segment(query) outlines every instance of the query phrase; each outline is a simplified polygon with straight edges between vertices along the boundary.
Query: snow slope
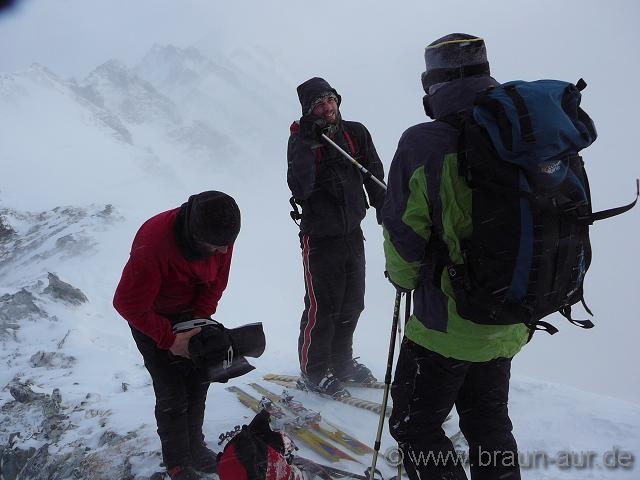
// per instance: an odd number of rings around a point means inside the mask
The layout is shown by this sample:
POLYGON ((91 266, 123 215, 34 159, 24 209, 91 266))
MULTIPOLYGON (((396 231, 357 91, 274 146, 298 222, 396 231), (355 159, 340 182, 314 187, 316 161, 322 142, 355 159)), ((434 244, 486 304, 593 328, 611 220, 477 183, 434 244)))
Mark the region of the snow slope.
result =
MULTIPOLYGON (((215 317, 230 327, 254 321, 264 322, 269 347, 262 358, 251 361, 258 369, 232 383, 242 386, 268 372, 297 374, 296 338, 303 295, 296 228, 288 216, 288 193, 284 184, 284 141, 288 126, 278 101, 279 80, 256 68, 255 55, 268 64, 269 60, 258 52, 210 61, 193 49, 154 47, 137 68, 110 61, 81 82, 68 82, 41 66, 0 76, 0 124, 3 170, 0 186, 0 296, 0 444, 5 461, 3 475, 18 461, 7 453, 37 449, 21 478, 145 478, 160 469, 159 444, 155 431, 152 387, 125 321, 113 310, 110 302, 132 239, 140 223, 153 214, 181 204, 190 194, 206 189, 221 189, 235 196, 243 212, 243 228, 237 243, 229 286, 215 317), (203 128, 180 137, 169 133, 200 123, 203 128), (256 104, 256 87, 272 94, 256 104), (252 68, 243 68, 248 54, 252 68)), ((575 452, 579 464, 581 452, 594 451, 591 466, 563 468, 553 465, 523 468, 523 479, 600 479, 637 478, 637 468, 611 468, 611 450, 640 453, 640 405, 514 374, 510 409, 524 464, 533 454, 559 457, 561 452, 575 452)), ((374 293, 362 320, 355 349, 380 378, 384 377, 393 292, 382 277, 381 234, 371 217, 364 224, 367 239, 369 291, 374 293)), ((252 414, 219 385, 211 385, 204 429, 210 444, 216 447, 218 435, 250 420, 252 414)), ((301 393, 296 397, 366 443, 373 444, 379 419, 373 414, 301 393)), ((343 469, 362 470, 371 460, 363 457, 361 465, 342 462, 343 469)), ((360 395, 380 401, 380 391, 360 391, 360 395)), ((381 452, 394 446, 385 430, 381 452)), ((386 475, 395 471, 380 458, 379 465, 386 475)), ((456 433, 455 418, 445 427, 450 434, 456 433)), ((319 458, 300 445, 305 456, 319 458)))

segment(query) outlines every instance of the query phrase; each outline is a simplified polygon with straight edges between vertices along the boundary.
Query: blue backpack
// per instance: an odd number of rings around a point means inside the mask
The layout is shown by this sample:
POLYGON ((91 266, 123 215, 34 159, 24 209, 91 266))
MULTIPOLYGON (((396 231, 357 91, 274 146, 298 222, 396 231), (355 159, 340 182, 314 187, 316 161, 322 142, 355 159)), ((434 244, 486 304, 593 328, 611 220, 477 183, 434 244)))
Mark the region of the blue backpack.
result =
POLYGON ((544 330, 553 334, 558 330, 542 318, 557 311, 573 323, 584 328, 594 327, 590 320, 573 320, 570 307, 581 300, 588 313, 583 296, 583 282, 591 260, 589 227, 595 221, 623 213, 636 205, 639 187, 636 179, 636 200, 625 206, 594 213, 584 163, 579 153, 596 139, 597 134, 592 119, 580 108, 581 92, 587 85, 582 79, 575 85, 557 80, 514 81, 489 89, 478 96, 472 110, 440 119, 460 129, 458 168, 472 192, 472 235, 461 243, 464 261, 461 265, 452 263, 445 248, 434 248, 436 265, 446 270, 454 290, 458 312, 462 317, 481 324, 525 324, 533 330, 544 330))

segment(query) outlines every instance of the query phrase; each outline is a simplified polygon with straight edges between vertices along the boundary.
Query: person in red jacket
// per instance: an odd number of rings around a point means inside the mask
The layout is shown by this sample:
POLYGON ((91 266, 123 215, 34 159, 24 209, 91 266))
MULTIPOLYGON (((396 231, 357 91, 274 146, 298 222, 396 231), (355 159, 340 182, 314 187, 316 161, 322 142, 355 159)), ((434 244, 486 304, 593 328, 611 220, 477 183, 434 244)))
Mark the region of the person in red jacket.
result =
POLYGON ((145 366, 151 375, 156 398, 155 413, 165 467, 173 480, 188 480, 199 478, 197 471, 209 473, 216 469, 216 454, 206 447, 202 430, 208 383, 204 372, 200 371, 189 359, 189 339, 200 332, 199 328, 176 334, 171 327, 177 323, 197 318, 209 318, 216 310, 219 301, 227 285, 234 243, 240 229, 240 211, 234 199, 227 194, 217 191, 206 191, 192 196, 182 206, 156 215, 145 222, 135 236, 128 261, 125 266, 113 300, 114 307, 130 325, 135 342, 143 357, 145 366))

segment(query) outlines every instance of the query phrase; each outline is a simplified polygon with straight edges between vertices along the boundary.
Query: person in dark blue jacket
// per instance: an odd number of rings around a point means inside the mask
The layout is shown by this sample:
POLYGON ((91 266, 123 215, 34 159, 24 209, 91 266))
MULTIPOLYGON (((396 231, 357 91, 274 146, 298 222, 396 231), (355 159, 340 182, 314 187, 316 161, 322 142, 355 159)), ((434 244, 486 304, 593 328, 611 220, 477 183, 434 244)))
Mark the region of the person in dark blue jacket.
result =
POLYGON ((298 86, 297 91, 302 109, 302 117, 291 125, 287 156, 288 162, 287 180, 295 202, 302 207, 300 234, 306 291, 300 329, 298 348, 302 380, 309 389, 334 396, 349 395, 342 382, 346 380, 365 382, 376 381, 371 371, 353 358, 353 335, 360 315, 364 308, 365 276, 364 238, 360 225, 370 204, 375 208, 379 222, 385 191, 370 178, 364 178, 358 169, 322 137, 324 133, 381 181, 384 177, 384 169, 376 151, 369 132, 361 123, 342 120, 339 109, 342 97, 322 78, 314 77, 298 86))
POLYGON ((455 405, 460 419, 459 426, 468 442, 471 478, 475 480, 520 480, 516 443, 508 410, 509 384, 512 359, 528 341, 529 331, 525 324, 503 325, 481 325, 462 317, 456 307, 456 300, 448 274, 439 271, 432 259, 437 248, 444 248, 456 263, 463 263, 463 246, 472 233, 471 206, 471 191, 459 169, 459 130, 442 120, 453 114, 470 110, 477 94, 498 84, 490 75, 484 40, 468 34, 454 33, 438 39, 427 46, 425 52, 426 69, 422 77, 425 111, 434 121, 412 126, 403 133, 390 168, 387 194, 383 210, 386 266, 390 281, 400 290, 413 291, 414 309, 406 327, 391 389, 393 411, 389 421, 390 431, 402 450, 405 468, 411 480, 467 480, 463 464, 456 461, 456 450, 441 425, 455 405), (428 461, 428 458, 451 458, 449 462, 428 461))

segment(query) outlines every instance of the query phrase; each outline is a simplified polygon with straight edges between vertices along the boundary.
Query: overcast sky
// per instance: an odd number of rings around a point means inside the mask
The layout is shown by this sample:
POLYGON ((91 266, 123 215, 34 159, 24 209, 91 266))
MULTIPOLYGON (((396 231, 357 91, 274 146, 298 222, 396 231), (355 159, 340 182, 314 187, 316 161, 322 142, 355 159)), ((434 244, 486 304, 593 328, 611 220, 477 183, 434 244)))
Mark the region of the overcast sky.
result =
MULTIPOLYGON (((406 1, 326 0, 322 2, 268 0, 21 0, 17 8, 0 14, 0 73, 14 72, 37 61, 61 76, 81 78, 102 63, 115 57, 133 66, 154 43, 197 47, 209 55, 229 54, 237 49, 258 47, 275 60, 291 94, 291 103, 283 106, 294 117, 300 114, 294 87, 311 76, 325 76, 343 96, 343 116, 367 124, 387 169, 401 133, 409 126, 425 120, 421 102, 420 73, 424 68, 423 47, 444 34, 460 31, 485 37, 493 75, 499 80, 551 78, 574 81, 583 76, 589 84, 583 105, 595 120, 600 139, 586 153, 595 208, 607 208, 631 201, 634 191, 633 178, 640 175, 636 142, 639 103, 636 85, 640 71, 640 3, 635 0, 546 0, 406 1)), ((587 278, 587 299, 596 297, 598 327, 592 332, 581 332, 565 323, 560 338, 538 340, 527 347, 514 368, 522 373, 568 383, 640 402, 640 387, 636 366, 640 361, 638 270, 639 209, 622 217, 593 227, 594 264, 587 278)), ((276 134, 286 143, 286 126, 276 134)))
MULTIPOLYGON (((491 0, 438 2, 419 0, 393 2, 364 0, 309 2, 286 0, 235 0, 231 2, 204 0, 22 0, 17 7, 0 17, 0 72, 11 72, 35 62, 42 63, 60 76, 82 78, 98 65, 114 57, 134 65, 154 43, 196 46, 207 52, 228 52, 248 46, 259 47, 276 59, 293 86, 313 75, 323 75, 346 95, 343 109, 354 107, 353 114, 368 110, 366 121, 374 130, 383 129, 396 139, 410 123, 423 120, 419 79, 424 46, 436 38, 453 31, 462 31, 483 36, 486 40, 493 73, 499 80, 549 78, 576 80, 579 75, 601 91, 629 84, 638 74, 640 4, 633 0, 614 0, 607 2, 596 0, 491 0)), ((381 145, 382 153, 392 156, 396 140, 381 145)), ((638 101, 625 91, 618 108, 638 101)), ((294 98, 291 110, 298 109, 294 98)))
MULTIPOLYGON (((135 0, 23 0, 0 19, 0 71, 10 71, 35 61, 45 63, 62 75, 84 75, 99 62, 114 58, 135 61, 155 42, 227 48, 242 45, 259 45, 305 68, 314 63, 324 70, 329 62, 357 66, 372 62, 384 71, 388 66, 383 60, 407 57, 411 63, 425 44, 443 34, 461 30, 480 34, 486 38, 492 57, 506 51, 517 70, 534 60, 533 68, 541 68, 538 60, 548 54, 551 44, 557 49, 556 61, 572 50, 579 58, 588 58, 594 42, 607 42, 614 39, 620 42, 637 44, 640 7, 634 0, 615 0, 605 3, 597 0, 533 1, 504 0, 452 1, 441 2, 413 0, 394 3, 368 0, 326 1, 318 3, 284 0, 237 0, 230 2, 203 0, 135 0)), ((633 60, 621 58, 623 64, 633 60)))

